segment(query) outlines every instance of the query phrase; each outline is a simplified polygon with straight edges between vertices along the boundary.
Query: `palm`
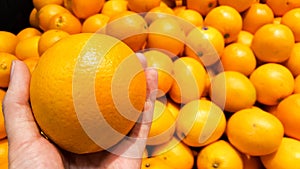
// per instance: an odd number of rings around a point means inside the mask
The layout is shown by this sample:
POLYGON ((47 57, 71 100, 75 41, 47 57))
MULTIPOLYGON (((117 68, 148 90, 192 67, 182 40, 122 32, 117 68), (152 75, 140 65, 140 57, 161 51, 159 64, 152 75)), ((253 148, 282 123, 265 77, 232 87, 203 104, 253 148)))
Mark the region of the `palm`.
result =
POLYGON ((125 138, 109 150, 97 153, 80 155, 71 153, 58 148, 48 140, 41 135, 35 122, 28 102, 29 98, 29 89, 30 75, 24 63, 17 61, 13 72, 10 84, 3 103, 4 116, 6 121, 6 128, 9 145, 9 164, 11 168, 69 168, 73 169, 80 168, 140 168, 142 155, 146 144, 146 139, 149 131, 152 118, 153 108, 153 104, 156 94, 152 93, 156 88, 157 82, 156 71, 146 71, 148 87, 148 98, 146 104, 145 102, 144 111, 140 118, 140 122, 135 125, 128 137, 125 138))

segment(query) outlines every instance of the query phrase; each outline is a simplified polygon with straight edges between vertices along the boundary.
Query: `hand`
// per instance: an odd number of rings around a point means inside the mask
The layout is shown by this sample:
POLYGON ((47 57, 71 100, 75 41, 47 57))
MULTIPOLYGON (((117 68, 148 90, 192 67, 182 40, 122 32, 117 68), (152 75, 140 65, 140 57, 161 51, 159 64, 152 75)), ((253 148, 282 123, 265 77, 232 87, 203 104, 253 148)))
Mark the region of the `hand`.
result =
POLYGON ((20 61, 14 61, 12 68, 10 83, 5 97, 3 103, 3 109, 9 147, 9 164, 10 168, 20 168, 24 169, 29 168, 52 168, 56 169, 63 168, 134 168, 140 168, 141 164, 141 158, 146 145, 146 139, 150 129, 153 112, 154 101, 156 94, 154 92, 157 86, 157 74, 155 70, 147 69, 145 71, 147 79, 147 86, 148 96, 144 107, 144 111, 141 115, 140 122, 135 125, 128 137, 122 140, 109 151, 104 151, 97 153, 80 155, 71 153, 60 149, 46 139, 41 135, 32 113, 29 103, 29 94, 30 74, 25 64, 20 61), (140 157, 138 158, 129 158, 131 157, 140 157))

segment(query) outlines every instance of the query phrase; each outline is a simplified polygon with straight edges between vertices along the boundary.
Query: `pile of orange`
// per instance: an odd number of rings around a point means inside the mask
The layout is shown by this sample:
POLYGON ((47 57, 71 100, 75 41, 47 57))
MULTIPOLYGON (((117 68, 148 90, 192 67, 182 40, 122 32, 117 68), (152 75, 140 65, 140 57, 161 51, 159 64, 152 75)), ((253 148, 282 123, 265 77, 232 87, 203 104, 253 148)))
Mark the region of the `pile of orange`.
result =
MULTIPOLYGON (((66 63, 61 61, 62 49, 71 50, 75 46, 83 47, 84 36, 90 36, 94 33, 116 38, 127 44, 111 54, 115 58, 118 52, 123 55, 135 52, 145 53, 148 67, 154 67, 158 73, 158 91, 156 97, 154 117, 145 152, 147 156, 143 158, 142 168, 196 168, 200 169, 217 168, 251 169, 268 168, 295 168, 300 162, 300 113, 300 1, 270 0, 185 0, 92 0, 83 2, 78 0, 33 0, 34 5, 29 20, 32 27, 25 28, 16 35, 0 30, 0 102, 8 87, 11 64, 12 60, 19 59, 27 64, 33 76, 33 84, 31 88, 31 97, 34 101, 33 108, 43 110, 39 104, 49 104, 48 107, 62 109, 73 103, 70 93, 71 86, 62 83, 61 87, 65 85, 67 96, 54 90, 44 90, 44 94, 39 92, 43 87, 39 83, 51 84, 60 78, 41 81, 42 76, 49 78, 56 73, 68 76, 69 83, 72 79, 72 71, 63 70, 66 63), (36 100, 47 95, 40 103, 36 100)), ((80 128, 75 115, 70 123, 78 128, 78 132, 71 130, 64 133, 55 129, 62 124, 51 125, 41 114, 35 114, 38 122, 49 136, 62 147, 70 151, 81 153, 99 151, 99 147, 93 146, 89 151, 77 141, 82 138, 93 145, 92 140, 88 138, 80 128), (63 141, 71 137, 75 140, 63 141)), ((6 135, 1 110, 0 112, 0 164, 7 162, 7 150, 6 135)), ((109 98, 114 92, 101 96, 101 91, 97 90, 100 99, 108 104, 106 108, 115 111, 116 107, 109 98)), ((115 124, 116 116, 106 118, 120 133, 128 133, 133 124, 128 122, 129 127, 124 131, 119 131, 125 123, 115 124)), ((138 80, 131 82, 129 90, 133 93, 134 89, 145 90, 145 81, 138 80)), ((113 79, 99 80, 106 77, 100 74, 96 76, 100 83, 111 84, 113 79)), ((140 106, 144 98, 133 94, 136 105, 140 106)), ((70 117, 74 110, 70 108, 65 116, 61 116, 61 122, 70 117)), ((72 52, 73 58, 79 54, 79 48, 72 52)), ((117 68, 109 69, 107 73, 113 73, 117 68)), ((51 119, 61 115, 53 113, 51 119)), ((68 68, 75 68, 72 61, 68 68)))

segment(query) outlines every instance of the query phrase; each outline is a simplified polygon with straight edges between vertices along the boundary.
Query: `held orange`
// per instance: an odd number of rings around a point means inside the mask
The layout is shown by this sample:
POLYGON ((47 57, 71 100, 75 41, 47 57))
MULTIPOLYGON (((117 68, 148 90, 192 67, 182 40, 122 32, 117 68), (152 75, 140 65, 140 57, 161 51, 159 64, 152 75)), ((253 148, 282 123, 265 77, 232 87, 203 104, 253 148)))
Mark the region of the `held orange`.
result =
POLYGON ((232 7, 223 5, 224 6, 219 6, 211 10, 207 15, 204 20, 204 25, 207 26, 211 26, 219 30, 222 34, 225 40, 226 45, 227 44, 236 40, 239 33, 242 29, 242 18, 238 11, 232 7))
POLYGON ((253 51, 258 59, 264 62, 274 62, 278 63, 287 60, 291 53, 295 42, 293 33, 290 29, 290 28, 284 25, 280 24, 266 24, 258 29, 255 33, 253 39, 251 47, 253 51))
POLYGON ((260 109, 256 108, 247 108, 234 113, 227 122, 226 134, 230 142, 236 149, 245 154, 253 156, 257 156, 266 155, 275 152, 279 147, 281 142, 284 135, 284 129, 282 123, 273 115, 260 109))
POLYGON ((60 147, 68 151, 80 154, 95 152, 111 147, 123 138, 131 130, 143 109, 146 97, 146 77, 142 65, 132 50, 120 40, 104 34, 81 33, 67 37, 56 43, 43 54, 32 75, 30 86, 30 99, 34 116, 39 126, 46 136, 54 142, 60 147), (100 132, 102 137, 98 137, 100 132))
POLYGON ((176 134, 183 142, 189 146, 196 147, 200 147, 205 146, 211 143, 217 141, 221 137, 225 130, 226 126, 226 121, 225 116, 223 112, 217 105, 212 102, 208 100, 201 99, 197 99, 189 102, 183 106, 180 110, 177 120, 176 129, 176 134))
POLYGON ((300 112, 300 94, 293 94, 284 99, 279 103, 275 112, 274 113, 274 114, 282 123, 284 127, 284 129, 285 135, 296 139, 300 140, 300 129, 299 125, 297 125, 300 119, 299 110, 300 112))

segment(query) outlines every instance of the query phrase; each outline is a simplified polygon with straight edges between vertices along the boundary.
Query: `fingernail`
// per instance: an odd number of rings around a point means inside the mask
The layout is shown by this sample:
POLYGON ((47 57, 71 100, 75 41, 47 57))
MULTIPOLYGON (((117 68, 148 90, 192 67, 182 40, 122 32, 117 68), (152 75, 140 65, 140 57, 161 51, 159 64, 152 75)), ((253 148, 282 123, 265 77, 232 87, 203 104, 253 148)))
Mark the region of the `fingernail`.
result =
POLYGON ((15 60, 13 60, 11 64, 10 76, 10 80, 12 78, 14 71, 15 64, 15 60))

